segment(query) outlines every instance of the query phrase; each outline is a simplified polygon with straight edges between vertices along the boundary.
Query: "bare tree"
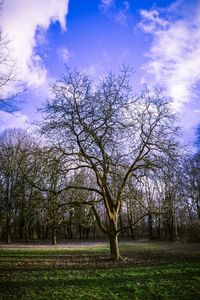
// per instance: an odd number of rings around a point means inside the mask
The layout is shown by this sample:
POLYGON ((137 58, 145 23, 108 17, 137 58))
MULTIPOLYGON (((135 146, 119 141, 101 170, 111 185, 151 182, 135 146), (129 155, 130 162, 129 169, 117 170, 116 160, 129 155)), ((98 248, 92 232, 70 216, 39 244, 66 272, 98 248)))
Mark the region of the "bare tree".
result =
POLYGON ((192 157, 191 157, 186 161, 186 165, 187 169, 186 168, 187 183, 186 187, 188 195, 188 200, 190 204, 191 212, 193 211, 200 221, 200 153, 197 153, 197 154, 192 157))
MULTIPOLYGON (((65 170, 65 166, 62 162, 60 153, 55 149, 51 147, 39 145, 35 145, 35 147, 26 150, 26 155, 28 162, 28 167, 24 166, 24 158, 21 159, 18 163, 20 169, 28 182, 31 186, 35 188, 42 193, 41 200, 39 204, 40 210, 46 215, 45 224, 50 227, 52 240, 52 244, 56 245, 57 241, 57 231, 59 227, 64 221, 63 214, 63 210, 62 199, 60 191, 61 188, 66 181, 67 172, 65 170)), ((65 197, 66 200, 66 194, 65 197)))
POLYGON ((73 174, 79 170, 84 169, 87 175, 83 185, 69 185, 62 189, 83 189, 91 192, 93 199, 90 203, 99 226, 104 233, 109 237, 111 257, 116 260, 120 258, 118 243, 118 234, 125 229, 131 228, 141 220, 148 212, 141 215, 131 226, 119 227, 119 214, 123 201, 126 197, 126 188, 133 175, 136 179, 143 175, 145 169, 157 168, 161 158, 172 153, 176 145, 174 138, 176 131, 174 124, 174 117, 169 108, 169 100, 163 97, 160 91, 151 92, 147 90, 137 97, 133 97, 129 81, 130 75, 129 68, 123 67, 118 74, 110 73, 95 85, 91 81, 87 76, 77 71, 66 70, 66 74, 52 87, 53 97, 44 104, 41 110, 45 116, 41 124, 41 132, 51 139, 55 147, 62 153, 64 158, 69 161, 68 170, 73 174), (98 209, 99 202, 103 204, 108 220, 108 225, 102 222, 98 209))
POLYGON ((196 143, 198 153, 200 153, 200 124, 198 124, 198 126, 196 127, 195 134, 196 138, 195 145, 196 143))
POLYGON ((9 130, 9 129, 0 134, 0 161, 1 165, 0 176, 0 188, 1 192, 0 201, 0 206, 2 209, 4 217, 6 230, 7 243, 11 243, 11 232, 13 223, 16 215, 21 184, 21 174, 17 164, 16 156, 18 155, 18 147, 19 139, 21 135, 21 130, 9 130))

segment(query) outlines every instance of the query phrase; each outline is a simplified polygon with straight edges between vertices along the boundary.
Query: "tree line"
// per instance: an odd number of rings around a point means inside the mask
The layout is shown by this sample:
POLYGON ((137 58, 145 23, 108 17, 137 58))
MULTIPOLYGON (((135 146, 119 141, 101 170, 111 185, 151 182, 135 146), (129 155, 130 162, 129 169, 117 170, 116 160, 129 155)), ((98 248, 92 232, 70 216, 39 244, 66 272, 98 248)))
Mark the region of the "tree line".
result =
POLYGON ((178 238, 199 239, 200 201, 200 151, 193 155, 180 143, 180 130, 177 126, 176 116, 173 112, 173 102, 159 90, 145 90, 138 95, 134 95, 130 82, 131 73, 129 67, 123 66, 118 73, 110 72, 97 82, 93 82, 86 74, 67 68, 65 73, 52 87, 52 97, 46 101, 39 110, 43 117, 37 124, 39 131, 33 134, 21 129, 7 129, 0 136, 0 238, 10 243, 12 239, 52 239, 52 243, 56 244, 58 238, 99 238, 106 236, 110 243, 110 254, 113 259, 120 259, 118 241, 119 235, 134 238, 168 239, 173 240, 178 238))

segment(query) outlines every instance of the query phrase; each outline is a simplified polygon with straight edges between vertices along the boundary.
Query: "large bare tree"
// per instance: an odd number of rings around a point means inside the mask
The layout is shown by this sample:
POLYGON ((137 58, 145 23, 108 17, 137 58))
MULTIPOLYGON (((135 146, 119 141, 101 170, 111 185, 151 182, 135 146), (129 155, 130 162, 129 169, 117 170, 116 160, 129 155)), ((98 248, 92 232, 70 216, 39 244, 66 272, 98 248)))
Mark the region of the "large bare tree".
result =
POLYGON ((130 73, 128 67, 122 67, 119 74, 110 73, 95 84, 84 74, 75 70, 66 69, 66 74, 52 86, 53 97, 45 103, 41 109, 43 113, 43 120, 41 124, 41 132, 51 139, 54 145, 62 154, 71 176, 84 169, 85 179, 82 185, 70 184, 62 189, 81 189, 91 191, 91 196, 88 203, 92 208, 99 226, 104 233, 109 237, 111 257, 117 261, 120 257, 118 242, 118 236, 121 231, 132 227, 142 219, 146 213, 142 214, 134 223, 127 226, 119 225, 119 214, 126 196, 126 191, 128 184, 132 177, 138 178, 144 175, 145 170, 159 167, 160 160, 164 161, 164 156, 171 156, 176 146, 175 138, 176 130, 174 123, 174 117, 169 108, 170 101, 164 97, 160 91, 151 92, 146 90, 139 96, 133 96, 130 84, 130 73), (106 224, 102 222, 99 206, 100 201, 102 203, 108 220, 106 224))

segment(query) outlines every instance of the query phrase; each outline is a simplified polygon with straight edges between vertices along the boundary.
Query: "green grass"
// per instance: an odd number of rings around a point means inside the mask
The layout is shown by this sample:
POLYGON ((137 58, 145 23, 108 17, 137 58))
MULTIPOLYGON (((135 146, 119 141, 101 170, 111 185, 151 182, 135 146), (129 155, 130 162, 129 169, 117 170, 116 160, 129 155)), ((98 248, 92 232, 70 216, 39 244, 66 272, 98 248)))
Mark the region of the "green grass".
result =
POLYGON ((129 267, 116 269, 96 270, 63 270, 41 271, 26 271, 24 270, 0 272, 0 299, 89 299, 164 299, 192 299, 190 300, 200 299, 200 281, 199 266, 195 264, 177 264, 173 265, 150 267, 129 267))
POLYGON ((117 299, 154 300, 158 299, 169 300, 173 299, 188 300, 200 300, 200 266, 199 262, 200 254, 200 245, 175 243, 150 243, 122 243, 120 247, 123 255, 127 254, 130 260, 116 264, 108 260, 109 248, 107 244, 81 247, 62 248, 56 247, 34 248, 0 248, 0 299, 4 300, 11 299, 25 299, 29 300, 46 299, 71 299, 75 300, 84 299, 88 300, 99 299, 117 299))

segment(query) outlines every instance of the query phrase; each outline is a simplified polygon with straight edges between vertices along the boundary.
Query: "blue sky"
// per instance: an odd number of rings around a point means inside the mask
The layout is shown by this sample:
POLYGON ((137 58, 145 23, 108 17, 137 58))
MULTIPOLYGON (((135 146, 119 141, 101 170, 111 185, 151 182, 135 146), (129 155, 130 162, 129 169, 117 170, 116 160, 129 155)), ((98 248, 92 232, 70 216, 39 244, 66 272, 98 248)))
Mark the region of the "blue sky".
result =
POLYGON ((88 73, 92 78, 96 79, 110 70, 116 70, 121 63, 129 63, 135 71, 132 81, 134 89, 138 92, 144 85, 160 87, 166 89, 166 94, 174 98, 174 109, 180 114, 180 123, 183 127, 186 139, 192 139, 194 127, 200 122, 200 107, 199 94, 200 72, 200 1, 177 0, 173 1, 165 0, 68 0, 6 0, 1 14, 0 23, 2 31, 10 40, 11 54, 16 63, 17 76, 27 87, 27 91, 23 96, 25 103, 21 105, 21 110, 13 116, 0 112, 0 131, 10 126, 17 126, 26 127, 28 123, 37 118, 36 109, 49 95, 49 85, 57 79, 64 71, 64 64, 75 67, 88 73))

